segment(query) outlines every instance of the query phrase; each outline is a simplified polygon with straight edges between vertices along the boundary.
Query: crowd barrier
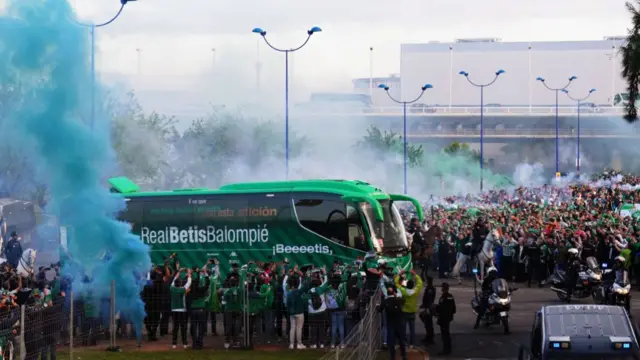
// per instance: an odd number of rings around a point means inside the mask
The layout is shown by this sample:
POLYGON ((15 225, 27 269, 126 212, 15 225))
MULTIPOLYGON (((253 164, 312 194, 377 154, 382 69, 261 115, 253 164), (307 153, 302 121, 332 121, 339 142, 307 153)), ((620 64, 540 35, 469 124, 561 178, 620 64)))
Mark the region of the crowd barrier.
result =
MULTIPOLYGON (((150 339, 147 324, 132 324, 118 313, 113 286, 110 298, 88 304, 83 302, 82 297, 69 292, 66 298, 58 298, 50 305, 25 305, 5 310, 0 316, 0 345, 3 360, 33 360, 51 357, 75 359, 73 355, 88 349, 107 351, 126 351, 146 347, 155 351, 169 350, 174 348, 172 344, 174 326, 173 318, 162 320, 163 313, 157 323, 158 339, 154 341, 150 339)), ((378 291, 368 297, 361 297, 359 311, 334 317, 328 312, 319 317, 307 316, 303 330, 303 343, 308 349, 316 340, 328 351, 322 359, 374 359, 381 346, 383 324, 380 309, 381 295, 378 291), (335 346, 331 346, 332 333, 331 318, 345 319, 341 326, 334 326, 337 336, 335 346), (340 342, 340 327, 344 328, 343 337, 340 342)), ((285 312, 265 311, 255 314, 249 313, 251 298, 243 296, 241 313, 209 313, 205 321, 206 331, 203 341, 204 349, 210 350, 231 351, 235 349, 263 349, 289 351, 289 324, 285 312)), ((186 328, 188 348, 193 346, 194 327, 192 320, 186 328)), ((181 336, 177 336, 177 348, 182 349, 183 345, 181 336)))

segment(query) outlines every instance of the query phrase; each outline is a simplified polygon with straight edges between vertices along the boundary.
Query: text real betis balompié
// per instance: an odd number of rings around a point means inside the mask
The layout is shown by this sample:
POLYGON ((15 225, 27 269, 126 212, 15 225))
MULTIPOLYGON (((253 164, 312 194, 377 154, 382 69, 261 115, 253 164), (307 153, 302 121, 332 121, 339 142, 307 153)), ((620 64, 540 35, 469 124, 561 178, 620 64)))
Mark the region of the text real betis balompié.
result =
POLYGON ((248 228, 239 228, 217 227, 209 225, 205 227, 191 226, 185 229, 175 226, 168 226, 161 229, 153 229, 143 226, 140 231, 140 236, 142 241, 147 244, 206 243, 243 243, 251 245, 260 242, 265 243, 269 241, 269 232, 266 224, 248 228))

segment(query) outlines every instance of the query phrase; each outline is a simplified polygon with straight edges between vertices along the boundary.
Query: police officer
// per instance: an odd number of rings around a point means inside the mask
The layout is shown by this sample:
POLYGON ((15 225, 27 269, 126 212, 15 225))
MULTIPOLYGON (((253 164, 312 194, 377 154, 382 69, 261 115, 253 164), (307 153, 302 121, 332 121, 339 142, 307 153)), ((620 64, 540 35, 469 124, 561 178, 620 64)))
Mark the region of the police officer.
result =
POLYGON ((567 294, 570 297, 577 282, 581 265, 579 259, 579 251, 575 248, 571 248, 566 252, 568 253, 567 268, 567 283, 565 284, 566 288, 567 294))
POLYGON ((433 314, 434 305, 436 294, 436 289, 433 285, 433 279, 430 275, 426 279, 426 285, 421 306, 420 305, 421 310, 420 317, 423 322, 425 326, 426 335, 423 341, 427 345, 433 344, 434 336, 433 318, 434 312, 433 314))
POLYGON ((492 285, 493 281, 497 278, 497 269, 494 267, 490 267, 487 272, 487 274, 483 280, 481 288, 482 293, 481 296, 481 308, 477 315, 475 324, 474 329, 478 328, 484 312, 488 306, 488 299, 491 293, 492 289, 492 285))
POLYGON ((486 237, 490 233, 487 226, 486 221, 483 217, 480 217, 474 226, 472 234, 472 257, 479 252, 486 237))
POLYGON ((531 287, 532 280, 537 280, 538 287, 542 287, 543 276, 541 272, 541 252, 540 245, 536 239, 532 239, 525 249, 525 252, 529 258, 529 262, 527 264, 527 287, 531 287))
POLYGON ((18 236, 17 232, 13 231, 11 234, 11 237, 4 249, 4 254, 7 261, 14 269, 17 269, 20 260, 22 256, 23 251, 20 241, 19 243, 20 238, 18 236))
POLYGON ((438 322, 440 328, 443 347, 442 351, 437 354, 440 355, 447 355, 451 354, 451 350, 452 344, 451 345, 450 325, 456 312, 455 300, 452 294, 449 293, 449 283, 444 282, 441 289, 442 293, 437 306, 438 322))

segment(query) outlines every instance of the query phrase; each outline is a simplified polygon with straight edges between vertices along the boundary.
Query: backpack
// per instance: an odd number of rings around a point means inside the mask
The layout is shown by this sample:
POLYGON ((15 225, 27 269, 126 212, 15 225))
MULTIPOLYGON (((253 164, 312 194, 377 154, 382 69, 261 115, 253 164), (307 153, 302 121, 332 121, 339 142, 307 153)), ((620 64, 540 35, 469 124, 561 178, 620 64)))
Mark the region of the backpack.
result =
POLYGON ((338 309, 339 307, 337 299, 338 293, 336 289, 331 289, 326 293, 325 297, 328 309, 338 309))
POLYGON ((322 306, 323 302, 321 296, 314 292, 311 297, 311 304, 313 309, 315 310, 319 310, 322 306))

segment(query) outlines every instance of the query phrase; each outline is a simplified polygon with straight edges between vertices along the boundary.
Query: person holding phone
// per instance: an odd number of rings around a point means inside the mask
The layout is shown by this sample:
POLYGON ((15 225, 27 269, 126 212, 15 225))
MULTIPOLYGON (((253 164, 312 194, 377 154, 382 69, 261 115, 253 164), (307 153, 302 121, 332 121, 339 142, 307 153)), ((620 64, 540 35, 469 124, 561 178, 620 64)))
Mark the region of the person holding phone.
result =
POLYGON ((176 274, 171 285, 170 292, 171 308, 173 319, 172 347, 176 349, 178 333, 180 333, 184 349, 188 348, 187 335, 187 322, 188 320, 187 313, 186 294, 188 293, 190 288, 192 279, 191 278, 192 270, 190 269, 181 268, 176 274), (180 277, 186 272, 186 280, 180 277))

